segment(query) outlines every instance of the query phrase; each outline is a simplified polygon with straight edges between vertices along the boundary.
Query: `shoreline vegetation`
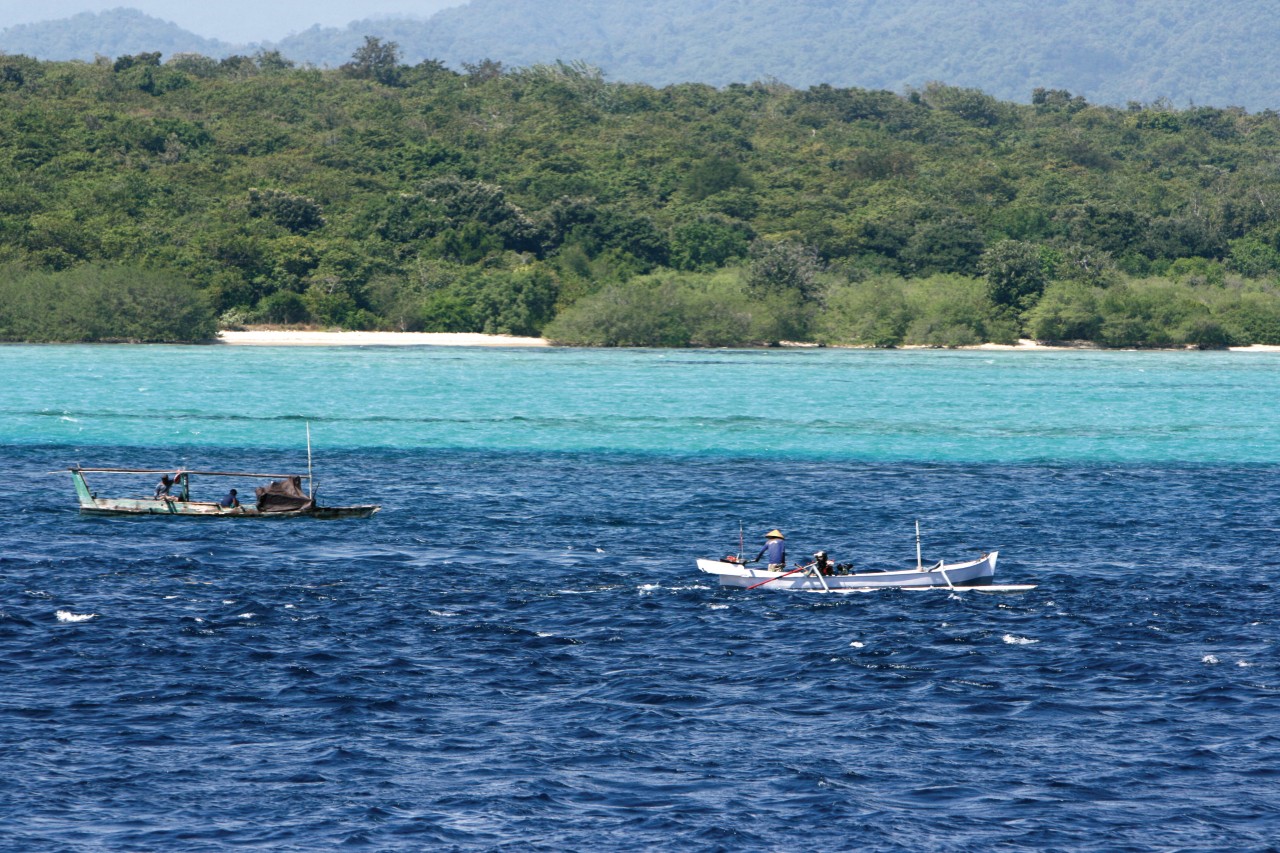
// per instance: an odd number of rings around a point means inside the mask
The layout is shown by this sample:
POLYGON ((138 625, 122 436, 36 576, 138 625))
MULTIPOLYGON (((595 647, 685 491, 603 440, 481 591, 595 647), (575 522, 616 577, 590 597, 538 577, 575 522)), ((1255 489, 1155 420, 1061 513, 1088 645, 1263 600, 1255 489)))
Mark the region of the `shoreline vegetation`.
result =
POLYGON ((1280 346, 1280 175, 1274 168, 1280 113, 1156 103, 1101 107, 1063 90, 1036 89, 1025 105, 938 83, 901 93, 760 82, 713 86, 611 83, 589 65, 561 63, 510 69, 489 60, 456 72, 433 60, 405 66, 395 44, 370 37, 340 69, 301 67, 276 52, 225 58, 147 53, 74 63, 0 55, 0 176, 8 190, 0 201, 0 341, 190 343, 213 340, 219 328, 308 327, 365 333, 509 336, 571 346, 732 347, 798 342, 824 346, 909 347, 1018 346, 1019 340, 1086 341, 1101 348, 1158 349, 1280 346))

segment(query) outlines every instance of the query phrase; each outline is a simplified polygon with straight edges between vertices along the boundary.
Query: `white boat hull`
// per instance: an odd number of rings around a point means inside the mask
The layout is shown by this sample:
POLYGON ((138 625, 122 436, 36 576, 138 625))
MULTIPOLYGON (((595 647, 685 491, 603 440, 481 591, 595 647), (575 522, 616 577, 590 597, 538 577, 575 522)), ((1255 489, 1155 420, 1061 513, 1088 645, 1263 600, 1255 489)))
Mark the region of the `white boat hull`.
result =
POLYGON ((866 572, 844 575, 824 575, 820 578, 811 572, 799 572, 785 576, 781 573, 718 560, 697 559, 699 570, 718 577, 721 586, 746 588, 759 585, 762 590, 846 591, 885 588, 980 587, 992 584, 998 552, 991 552, 975 560, 955 563, 942 563, 924 568, 895 571, 866 572))

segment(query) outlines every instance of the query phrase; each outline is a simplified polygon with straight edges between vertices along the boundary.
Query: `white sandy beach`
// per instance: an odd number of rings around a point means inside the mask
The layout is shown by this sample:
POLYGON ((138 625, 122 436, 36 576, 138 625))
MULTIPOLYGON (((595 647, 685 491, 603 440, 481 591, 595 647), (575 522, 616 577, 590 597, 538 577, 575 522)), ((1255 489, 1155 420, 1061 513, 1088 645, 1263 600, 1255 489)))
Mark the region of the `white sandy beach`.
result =
MULTIPOLYGON (((1116 351, 1088 342, 1083 342, 1071 344, 1046 344, 1030 339, 1020 339, 1017 344, 1013 345, 988 343, 962 349, 992 350, 1003 351, 1039 351, 1043 352, 1058 351, 1097 351, 1101 352, 1116 351)), ((1233 352, 1252 352, 1257 353, 1280 352, 1280 346, 1270 345, 1252 345, 1250 346, 1235 346, 1226 348, 1233 352)), ((1174 350, 1194 350, 1194 346, 1174 350)))
POLYGON ((429 333, 350 331, 251 330, 247 331, 233 331, 225 330, 218 333, 218 343, 234 345, 283 346, 460 346, 483 347, 547 347, 549 342, 542 338, 470 333, 429 333))
MULTIPOLYGON (((549 347, 549 342, 544 338, 468 333, 422 333, 354 331, 260 330, 235 331, 225 330, 218 333, 217 343, 232 345, 283 346, 458 346, 481 347, 549 347)), ((1089 343, 1067 344, 1046 344, 1023 338, 1015 345, 987 343, 958 349, 1036 352, 1114 351, 1089 343)), ((1280 353, 1280 345, 1254 345, 1246 347, 1229 347, 1232 352, 1280 353)), ((785 343, 784 347, 817 347, 808 343, 785 343)), ((906 346, 902 349, 938 349, 934 347, 906 346)))

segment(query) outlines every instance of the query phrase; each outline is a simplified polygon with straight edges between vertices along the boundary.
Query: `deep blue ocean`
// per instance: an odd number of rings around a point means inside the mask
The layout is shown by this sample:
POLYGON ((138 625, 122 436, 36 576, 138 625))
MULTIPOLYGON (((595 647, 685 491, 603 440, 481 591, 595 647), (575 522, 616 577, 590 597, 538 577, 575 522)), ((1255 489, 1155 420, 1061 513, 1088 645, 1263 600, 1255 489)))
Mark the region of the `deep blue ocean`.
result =
MULTIPOLYGON (((0 851, 467 850, 1273 851, 1280 849, 1280 354, 502 350, 493 348, 0 347, 0 851), (305 472, 308 423, 321 502, 382 504, 371 520, 97 519, 78 515, 68 465, 305 472), (718 589, 694 559, 759 548, 765 530, 783 528, 793 560, 824 547, 838 560, 885 568, 914 565, 916 519, 926 561, 1000 550, 996 582, 1037 584, 1025 594, 882 591, 844 595, 718 589)), ((102 494, 149 494, 154 478, 90 479, 102 494)), ((193 479, 193 491, 217 498, 228 484, 193 479)))

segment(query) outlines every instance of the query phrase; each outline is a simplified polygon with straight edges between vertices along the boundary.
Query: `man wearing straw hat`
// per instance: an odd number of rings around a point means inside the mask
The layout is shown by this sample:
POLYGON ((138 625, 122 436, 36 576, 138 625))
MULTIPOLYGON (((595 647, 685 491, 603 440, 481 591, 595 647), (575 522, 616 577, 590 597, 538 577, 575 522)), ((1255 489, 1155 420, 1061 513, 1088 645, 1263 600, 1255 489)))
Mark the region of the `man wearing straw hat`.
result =
POLYGON ((751 562, 759 561, 762 557, 767 555, 768 571, 783 571, 786 566, 785 537, 778 529, 774 529, 765 534, 766 544, 751 562))

